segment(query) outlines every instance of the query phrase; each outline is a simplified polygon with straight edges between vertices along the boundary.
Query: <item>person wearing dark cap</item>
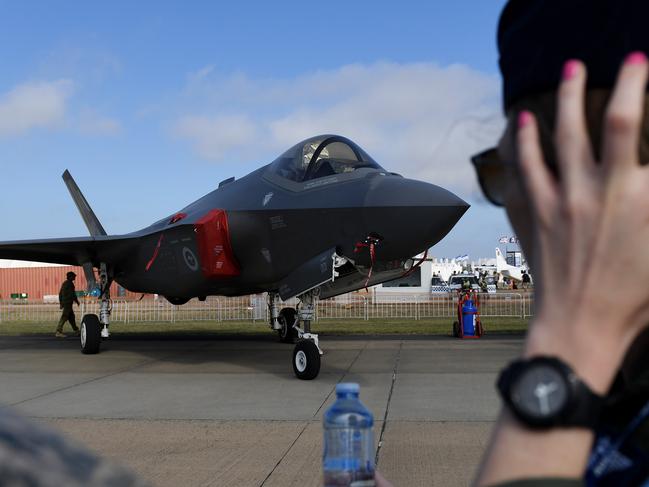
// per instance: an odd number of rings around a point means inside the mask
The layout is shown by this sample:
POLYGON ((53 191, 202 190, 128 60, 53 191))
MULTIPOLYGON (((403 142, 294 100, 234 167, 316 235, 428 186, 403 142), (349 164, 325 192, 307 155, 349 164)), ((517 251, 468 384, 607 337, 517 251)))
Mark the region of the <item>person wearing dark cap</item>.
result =
POLYGON ((67 320, 69 321, 75 335, 79 335, 79 329, 76 324, 75 315, 73 309, 73 303, 80 304, 76 293, 74 282, 76 275, 73 271, 66 274, 66 279, 61 286, 59 293, 59 302, 62 313, 55 333, 55 337, 60 338, 65 338, 66 336, 63 332, 63 326, 67 320))
POLYGON ((649 295, 644 284, 649 280, 649 259, 644 258, 649 234, 649 166, 649 120, 646 94, 649 66, 645 53, 649 52, 649 2, 642 0, 567 0, 560 2, 537 0, 511 0, 500 18, 498 37, 507 127, 497 147, 472 158, 485 196, 496 205, 504 206, 526 256, 535 269, 536 312, 525 342, 522 357, 505 367, 496 384, 504 404, 477 476, 476 484, 508 486, 646 485, 649 473, 649 295), (614 279, 615 290, 601 284, 614 279))

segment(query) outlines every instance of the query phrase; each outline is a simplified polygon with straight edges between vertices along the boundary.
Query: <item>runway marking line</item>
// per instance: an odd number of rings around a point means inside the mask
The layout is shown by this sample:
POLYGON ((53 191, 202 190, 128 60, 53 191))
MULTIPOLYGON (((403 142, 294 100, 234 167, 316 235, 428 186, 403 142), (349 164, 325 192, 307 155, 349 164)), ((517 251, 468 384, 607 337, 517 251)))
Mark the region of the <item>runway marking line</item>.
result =
POLYGON ((383 438, 388 420, 389 413, 391 401, 396 381, 401 354, 403 347, 403 341, 400 341, 399 349, 398 350, 392 377, 391 385, 387 401, 385 412, 381 429, 378 441, 375 459, 375 466, 378 466, 379 460, 380 451, 382 446, 383 438))

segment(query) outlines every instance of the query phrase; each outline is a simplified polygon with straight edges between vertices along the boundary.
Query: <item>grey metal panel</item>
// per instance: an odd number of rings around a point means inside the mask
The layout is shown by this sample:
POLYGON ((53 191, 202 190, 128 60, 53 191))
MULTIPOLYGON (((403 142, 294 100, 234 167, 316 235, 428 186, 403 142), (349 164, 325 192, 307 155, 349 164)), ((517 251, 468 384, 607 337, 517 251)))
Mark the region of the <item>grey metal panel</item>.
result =
POLYGON ((280 282, 279 289, 280 296, 283 300, 287 300, 333 279, 333 258, 335 254, 335 248, 331 248, 323 252, 305 263, 298 268, 286 278, 280 282))

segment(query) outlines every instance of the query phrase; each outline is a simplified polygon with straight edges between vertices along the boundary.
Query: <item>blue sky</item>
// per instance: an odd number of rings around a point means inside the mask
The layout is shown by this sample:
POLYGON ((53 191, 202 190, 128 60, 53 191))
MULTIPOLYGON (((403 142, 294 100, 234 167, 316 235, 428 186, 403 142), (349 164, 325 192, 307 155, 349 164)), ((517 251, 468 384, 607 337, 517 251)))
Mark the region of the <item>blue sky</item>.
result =
POLYGON ((470 202, 473 206, 449 236, 434 248, 434 256, 448 257, 468 253, 473 257, 492 256, 499 236, 512 233, 501 210, 488 206, 479 195, 467 156, 495 142, 502 125, 495 31, 503 0, 368 2, 161 2, 17 2, 0 0, 0 205, 3 215, 0 240, 79 236, 87 234, 59 175, 68 167, 109 233, 124 233, 141 228, 202 196, 228 176, 241 176, 267 162, 300 139, 321 132, 341 133, 355 140, 387 169, 447 187, 470 202))

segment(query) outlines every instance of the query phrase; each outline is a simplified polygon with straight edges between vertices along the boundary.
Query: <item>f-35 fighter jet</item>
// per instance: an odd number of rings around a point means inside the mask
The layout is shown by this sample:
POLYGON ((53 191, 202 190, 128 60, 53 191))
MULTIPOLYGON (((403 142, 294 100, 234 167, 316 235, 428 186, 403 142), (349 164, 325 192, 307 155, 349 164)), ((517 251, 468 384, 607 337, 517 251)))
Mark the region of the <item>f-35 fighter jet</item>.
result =
POLYGON ((271 326, 285 343, 297 340, 293 353, 293 369, 299 379, 314 379, 319 373, 321 352, 317 335, 311 332, 315 298, 324 299, 401 277, 418 264, 412 259, 438 242, 449 232, 468 208, 467 203, 443 188, 420 181, 408 179, 384 169, 351 140, 337 135, 321 135, 298 143, 269 164, 238 180, 231 178, 220 183, 218 189, 146 228, 126 235, 108 236, 67 170, 63 177, 90 233, 90 237, 26 241, 0 242, 0 258, 47 262, 83 266, 90 288, 97 288, 101 304, 99 315, 84 315, 81 325, 81 351, 87 354, 98 353, 102 338, 107 338, 110 314, 110 285, 114 280, 131 292, 163 294, 172 304, 181 305, 195 297, 202 299, 210 295, 235 296, 267 292, 271 326), (297 296, 300 304, 295 308, 279 309, 279 302, 297 296))

